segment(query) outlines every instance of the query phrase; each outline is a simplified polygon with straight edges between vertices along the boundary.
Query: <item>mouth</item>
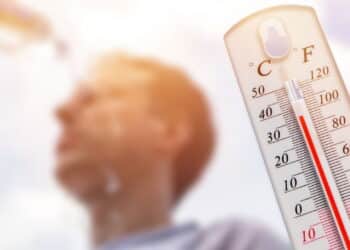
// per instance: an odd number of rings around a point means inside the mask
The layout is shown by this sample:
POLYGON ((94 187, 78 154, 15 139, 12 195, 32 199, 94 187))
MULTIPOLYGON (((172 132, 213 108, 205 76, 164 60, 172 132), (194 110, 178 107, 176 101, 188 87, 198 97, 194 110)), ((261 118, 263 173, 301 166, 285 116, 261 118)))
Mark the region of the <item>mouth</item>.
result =
POLYGON ((75 146, 75 143, 67 139, 60 139, 57 145, 56 154, 56 164, 55 169, 58 179, 66 180, 67 177, 72 175, 74 176, 76 172, 80 172, 86 164, 86 154, 75 146))
POLYGON ((60 137, 57 144, 56 149, 56 153, 58 154, 62 154, 67 152, 73 149, 77 146, 76 144, 76 140, 72 134, 68 133, 63 133, 60 137))

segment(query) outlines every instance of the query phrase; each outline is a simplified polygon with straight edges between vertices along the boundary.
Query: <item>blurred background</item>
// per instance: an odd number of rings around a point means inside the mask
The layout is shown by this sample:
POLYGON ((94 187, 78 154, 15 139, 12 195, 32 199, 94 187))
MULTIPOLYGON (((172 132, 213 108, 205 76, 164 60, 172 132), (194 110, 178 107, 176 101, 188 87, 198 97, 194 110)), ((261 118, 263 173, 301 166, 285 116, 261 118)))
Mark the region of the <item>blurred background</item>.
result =
POLYGON ((262 221, 283 238, 287 236, 259 150, 223 43, 223 34, 235 23, 252 12, 277 4, 307 4, 316 8, 328 36, 337 61, 346 81, 350 80, 350 74, 347 67, 350 62, 350 36, 347 30, 350 24, 350 17, 347 13, 350 7, 349 0, 312 1, 210 0, 195 1, 183 0, 172 1, 164 0, 24 0, 0 0, 0 19, 10 21, 11 25, 3 26, 0 33, 0 191, 0 250, 48 250, 85 250, 89 248, 89 221, 83 209, 60 188, 53 178, 54 156, 54 146, 59 129, 53 115, 53 109, 71 94, 76 79, 82 76, 86 65, 99 53, 112 49, 121 49, 140 55, 152 56, 184 68, 198 82, 210 100, 219 137, 215 155, 205 176, 187 196, 177 211, 176 218, 177 222, 196 221, 203 225, 231 217, 262 221), (20 20, 10 16, 13 6, 22 6, 18 11, 24 19, 20 20), (45 19, 38 19, 37 14, 45 19))

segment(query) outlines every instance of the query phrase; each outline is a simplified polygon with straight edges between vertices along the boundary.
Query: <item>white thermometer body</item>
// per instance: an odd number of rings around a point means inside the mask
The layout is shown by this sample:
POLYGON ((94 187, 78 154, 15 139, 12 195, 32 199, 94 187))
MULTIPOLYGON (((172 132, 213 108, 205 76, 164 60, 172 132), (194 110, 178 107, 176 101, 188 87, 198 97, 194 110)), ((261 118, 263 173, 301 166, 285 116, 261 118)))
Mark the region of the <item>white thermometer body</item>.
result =
POLYGON ((237 24, 225 35, 225 41, 248 112, 283 216, 291 240, 295 249, 311 250, 336 249, 350 249, 349 235, 350 229, 349 221, 350 205, 350 99, 314 10, 310 7, 298 6, 278 6, 256 13, 237 24), (288 94, 289 90, 285 84, 286 78, 296 79, 296 84, 302 94, 301 100, 293 100, 288 94))

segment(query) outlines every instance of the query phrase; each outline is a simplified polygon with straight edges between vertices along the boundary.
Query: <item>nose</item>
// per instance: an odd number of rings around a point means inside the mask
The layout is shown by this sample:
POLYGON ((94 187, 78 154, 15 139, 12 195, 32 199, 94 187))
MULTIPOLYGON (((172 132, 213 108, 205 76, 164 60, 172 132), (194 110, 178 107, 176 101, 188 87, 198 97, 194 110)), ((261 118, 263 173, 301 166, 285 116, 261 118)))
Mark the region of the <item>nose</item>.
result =
POLYGON ((58 120, 64 123, 68 123, 72 121, 73 119, 73 112, 69 104, 63 104, 56 109, 55 114, 58 120))

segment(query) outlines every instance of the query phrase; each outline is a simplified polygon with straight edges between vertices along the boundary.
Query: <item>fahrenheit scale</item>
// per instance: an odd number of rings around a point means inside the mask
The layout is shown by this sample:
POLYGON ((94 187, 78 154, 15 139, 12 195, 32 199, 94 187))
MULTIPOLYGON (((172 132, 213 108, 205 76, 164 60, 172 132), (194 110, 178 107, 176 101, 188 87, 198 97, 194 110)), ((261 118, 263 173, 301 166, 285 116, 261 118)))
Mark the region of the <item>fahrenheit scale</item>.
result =
POLYGON ((254 14, 244 19, 229 30, 225 36, 225 41, 256 135, 291 240, 295 249, 312 250, 335 249, 350 249, 350 99, 314 10, 305 6, 277 6, 254 14))

